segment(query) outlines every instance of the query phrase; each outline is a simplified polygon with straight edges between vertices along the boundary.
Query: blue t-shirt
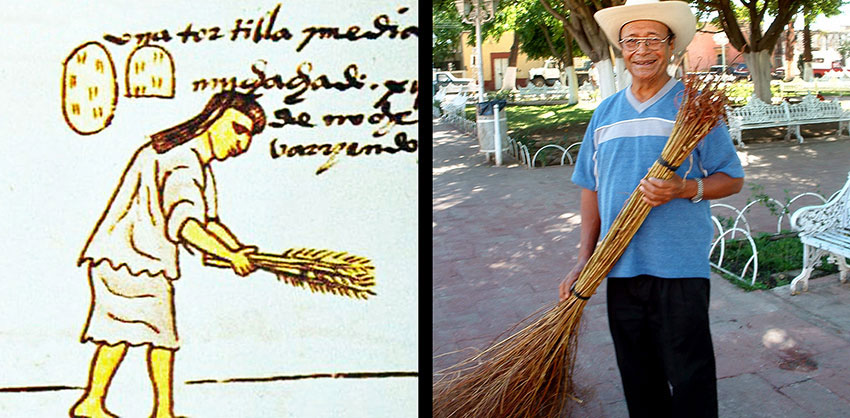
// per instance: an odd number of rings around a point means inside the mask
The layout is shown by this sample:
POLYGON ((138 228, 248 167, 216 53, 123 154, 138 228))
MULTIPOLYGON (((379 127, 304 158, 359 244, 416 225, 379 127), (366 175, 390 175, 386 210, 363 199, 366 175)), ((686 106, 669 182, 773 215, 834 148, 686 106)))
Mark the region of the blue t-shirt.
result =
MULTIPOLYGON (((659 158, 672 130, 681 99, 683 84, 672 78, 655 96, 641 104, 627 87, 603 101, 594 112, 582 142, 572 180, 578 186, 597 192, 601 226, 600 237, 604 237, 618 213, 653 163, 659 158)), ((710 274, 709 251, 714 232, 710 217, 710 203, 704 200, 696 204, 687 199, 674 199, 666 204, 653 208, 625 251, 610 273, 608 277, 631 277, 644 274, 667 278, 701 277, 708 278, 710 274)), ((678 176, 691 179, 721 172, 735 178, 743 178, 744 172, 726 126, 722 125, 715 128, 705 137, 677 171, 678 176)))

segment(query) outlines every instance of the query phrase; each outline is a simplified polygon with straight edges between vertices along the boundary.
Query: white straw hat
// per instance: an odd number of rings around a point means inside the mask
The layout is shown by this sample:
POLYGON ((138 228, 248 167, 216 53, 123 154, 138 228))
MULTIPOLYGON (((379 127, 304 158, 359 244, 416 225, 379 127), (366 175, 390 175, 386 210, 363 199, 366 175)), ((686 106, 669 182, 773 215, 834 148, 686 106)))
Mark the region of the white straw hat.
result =
POLYGON ((620 31, 623 25, 630 22, 640 20, 648 20, 657 21, 666 25, 675 34, 674 43, 675 47, 674 54, 684 51, 693 38, 696 30, 696 19, 687 3, 680 1, 636 0, 627 0, 624 5, 606 8, 600 10, 593 15, 596 20, 614 46, 619 49, 620 31))

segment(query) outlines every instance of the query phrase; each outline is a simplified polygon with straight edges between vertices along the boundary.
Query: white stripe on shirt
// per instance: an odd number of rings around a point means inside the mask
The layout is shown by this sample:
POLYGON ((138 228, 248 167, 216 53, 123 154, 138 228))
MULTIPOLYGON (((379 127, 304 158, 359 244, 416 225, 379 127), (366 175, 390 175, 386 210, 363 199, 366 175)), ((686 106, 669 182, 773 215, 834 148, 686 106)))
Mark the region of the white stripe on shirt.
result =
POLYGON ((626 120, 599 127, 594 132, 594 151, 592 156, 593 164, 594 176, 596 180, 596 188, 598 191, 599 185, 599 177, 597 160, 596 156, 600 145, 609 140, 620 138, 628 138, 652 136, 659 136, 668 137, 672 132, 674 121, 656 117, 649 117, 626 120))

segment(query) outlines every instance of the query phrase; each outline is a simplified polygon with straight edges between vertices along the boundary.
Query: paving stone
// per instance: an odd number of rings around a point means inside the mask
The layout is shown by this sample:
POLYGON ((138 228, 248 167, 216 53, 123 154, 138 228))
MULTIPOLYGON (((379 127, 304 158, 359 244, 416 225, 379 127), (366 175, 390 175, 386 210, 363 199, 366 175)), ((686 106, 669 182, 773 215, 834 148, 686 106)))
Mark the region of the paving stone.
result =
POLYGON ((778 298, 807 314, 810 320, 820 320, 831 326, 836 334, 841 337, 850 340, 850 336, 847 332, 850 328, 850 318, 847 314, 847 307, 850 302, 850 282, 842 284, 837 279, 838 275, 834 274, 809 281, 810 285, 809 291, 791 297, 788 286, 772 289, 771 293, 778 298))
POLYGON ((606 395, 610 392, 613 394, 620 393, 623 391, 619 386, 615 387, 607 382, 598 385, 583 394, 580 392, 578 397, 584 401, 580 404, 572 402, 569 416, 564 413, 563 417, 580 418, 592 418, 605 417, 607 418, 628 417, 628 413, 625 401, 621 396, 614 400, 604 400, 613 396, 606 395))
POLYGON ((774 387, 779 388, 793 384, 802 382, 813 379, 814 377, 824 373, 831 374, 829 371, 826 371, 821 367, 814 370, 787 370, 777 366, 778 367, 766 367, 761 369, 756 372, 757 375, 765 380, 774 387))
POLYGON ((628 411, 626 403, 624 399, 619 401, 609 403, 604 405, 603 414, 601 416, 613 418, 624 417, 628 417, 628 411))
POLYGON ((814 380, 822 386, 846 402, 850 402, 850 374, 845 366, 844 368, 832 371, 828 373, 824 373, 818 376, 814 377, 814 380))
POLYGON ((775 311, 780 309, 780 304, 769 299, 765 300, 753 295, 760 295, 759 291, 751 292, 745 292, 725 279, 714 273, 711 279, 710 311, 712 319, 720 320, 737 319, 742 319, 753 315, 766 313, 775 311), (753 303, 753 299, 759 299, 761 303, 753 303))
POLYGON ((599 335, 604 340, 610 340, 610 334, 607 313, 607 305, 603 303, 585 306, 582 316, 582 327, 581 329, 583 333, 594 332, 601 332, 606 335, 599 335))
POLYGON ((778 357, 769 352, 763 348, 759 349, 757 343, 750 332, 730 332, 722 334, 714 334, 712 338, 716 362, 716 371, 718 379, 732 377, 747 373, 754 373, 764 368, 778 363, 778 357))
POLYGON ((812 415, 783 394, 779 392, 765 380, 756 375, 747 373, 736 376, 718 380, 717 387, 719 416, 723 417, 736 418, 773 418, 777 417, 792 418, 812 417, 812 415))
POLYGON ((802 382, 789 385, 780 389, 781 392, 793 400, 797 404, 810 413, 810 416, 827 418, 832 417, 836 418, 848 416, 848 412, 850 412, 850 404, 825 387, 814 380, 808 380, 802 382))
POLYGON ((746 327, 760 338, 762 345, 766 348, 775 350, 780 348, 797 347, 813 353, 830 351, 847 345, 847 341, 826 330, 819 328, 814 324, 799 317, 789 310, 786 310, 751 316, 746 319, 746 327))

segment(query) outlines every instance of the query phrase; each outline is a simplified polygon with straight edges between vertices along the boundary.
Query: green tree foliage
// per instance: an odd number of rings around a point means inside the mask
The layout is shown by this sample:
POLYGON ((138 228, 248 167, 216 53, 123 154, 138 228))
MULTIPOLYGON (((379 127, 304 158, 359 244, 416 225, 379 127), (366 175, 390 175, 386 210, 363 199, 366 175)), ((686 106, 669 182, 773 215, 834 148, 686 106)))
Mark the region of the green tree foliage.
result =
POLYGON ((486 38, 499 39, 503 34, 513 31, 518 41, 519 49, 531 59, 545 59, 553 56, 560 61, 562 68, 568 65, 567 58, 576 55, 582 55, 578 45, 570 39, 569 46, 572 54, 567 54, 567 44, 563 24, 557 19, 546 11, 538 0, 515 0, 500 2, 499 12, 494 20, 482 26, 486 38))
POLYGON ((822 15, 828 17, 835 16, 841 13, 840 7, 848 3, 842 0, 810 0, 808 1, 804 1, 803 6, 806 12, 804 16, 807 22, 812 23, 818 16, 822 15))
MULTIPOLYGON (((513 33, 517 38, 518 48, 530 59, 542 59, 554 57, 560 60, 562 65, 567 66, 566 41, 564 37, 565 31, 562 23, 544 9, 538 0, 501 0, 498 6, 498 11, 493 20, 482 25, 482 39, 500 40, 503 35, 513 33)), ((462 31, 474 31, 474 25, 462 23, 453 0, 435 0, 432 7, 435 39, 433 54, 435 64, 453 60, 460 44, 462 31)), ((570 39, 571 55, 582 55, 576 43, 570 39)), ((474 45, 474 36, 468 36, 468 45, 474 45)))
POLYGON ((471 25, 463 24, 455 6, 453 1, 447 0, 435 0, 432 7, 433 19, 433 32, 435 36, 432 55, 433 61, 435 65, 454 60, 456 53, 460 47, 461 31, 470 29, 471 25))
POLYGON ((706 12, 716 12, 718 16, 717 23, 725 32, 732 46, 744 53, 755 87, 755 94, 764 101, 769 102, 771 97, 769 86, 770 78, 769 74, 770 68, 769 55, 773 50, 786 26, 794 16, 804 8, 811 9, 817 14, 825 13, 833 7, 840 7, 842 0, 741 0, 737 3, 727 0, 694 0, 690 3, 700 10, 706 12), (742 11, 748 16, 746 20, 739 18, 742 11))

